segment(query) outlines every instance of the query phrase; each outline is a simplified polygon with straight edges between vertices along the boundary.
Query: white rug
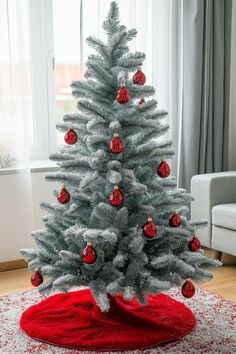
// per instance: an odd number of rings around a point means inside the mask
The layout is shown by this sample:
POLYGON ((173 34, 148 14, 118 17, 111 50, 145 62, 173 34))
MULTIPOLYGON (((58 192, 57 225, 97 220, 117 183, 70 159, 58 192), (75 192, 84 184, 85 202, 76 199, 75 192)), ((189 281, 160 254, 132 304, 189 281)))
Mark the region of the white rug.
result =
MULTIPOLYGON (((122 353, 149 354, 153 353, 190 354, 236 354, 236 304, 225 300, 219 296, 202 289, 198 288, 195 296, 191 299, 184 299, 180 293, 179 289, 174 289, 167 293, 190 307, 198 321, 196 329, 191 333, 179 341, 141 351, 120 352, 122 353)), ((19 327, 18 322, 22 312, 33 304, 38 302, 43 299, 36 290, 30 290, 22 293, 15 293, 8 296, 4 296, 0 298, 0 354, 21 354, 25 353, 40 354, 66 354, 89 353, 52 346, 48 344, 39 342, 28 337, 23 333, 19 327)))

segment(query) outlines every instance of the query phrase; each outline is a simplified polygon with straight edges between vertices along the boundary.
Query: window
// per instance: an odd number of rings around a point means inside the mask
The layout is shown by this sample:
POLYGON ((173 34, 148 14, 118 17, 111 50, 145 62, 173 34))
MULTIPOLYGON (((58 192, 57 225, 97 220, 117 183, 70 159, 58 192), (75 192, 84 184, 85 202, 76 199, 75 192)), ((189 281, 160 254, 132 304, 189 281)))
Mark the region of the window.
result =
MULTIPOLYGON (((88 56, 92 51, 86 44, 86 38, 90 35, 94 35, 104 39, 105 35, 102 26, 110 5, 111 0, 39 0, 35 1, 27 0, 6 0, 0 2, 1 49, 0 67, 1 71, 0 82, 0 144, 6 144, 10 141, 18 147, 18 141, 30 148, 30 159, 48 159, 49 154, 55 151, 59 145, 64 143, 63 134, 58 132, 55 128, 56 124, 62 121, 63 116, 67 113, 76 111, 77 100, 72 97, 70 86, 72 81, 81 79, 85 71, 85 62, 88 56)), ((159 101, 164 107, 168 108, 169 81, 166 75, 169 57, 168 41, 170 24, 169 20, 170 2, 166 0, 150 0, 144 3, 143 0, 118 0, 122 21, 128 28, 135 27, 139 29, 137 39, 130 44, 131 50, 145 51, 147 58, 143 67, 149 84, 153 84, 157 89, 162 88, 158 95, 159 101), (157 21, 157 13, 161 14, 157 21)))
MULTIPOLYGON (((100 6, 99 1, 89 0, 84 1, 80 0, 50 0, 42 1, 30 2, 31 26, 32 57, 35 117, 37 137, 35 145, 32 150, 32 157, 47 159, 49 154, 57 149, 57 146, 64 144, 63 134, 59 132, 55 129, 56 124, 61 122, 64 115, 71 112, 76 112, 77 100, 72 97, 70 85, 73 80, 80 80, 85 70, 84 59, 88 56, 88 51, 85 45, 85 38, 92 33, 97 33, 100 6), (82 16, 89 14, 84 21, 82 16)), ((107 1, 107 6, 106 11, 109 7, 110 1, 107 1)))
POLYGON ((110 0, 105 0, 104 14, 101 14, 100 5, 100 1, 88 0, 50 0, 42 1, 30 2, 31 23, 32 59, 33 72, 34 84, 34 100, 36 128, 37 136, 36 143, 32 151, 32 158, 42 158, 46 159, 50 153, 56 150, 58 146, 64 144, 63 134, 59 132, 55 129, 56 124, 62 122, 63 116, 67 113, 76 112, 77 100, 72 97, 70 85, 73 80, 80 80, 85 70, 85 61, 90 51, 90 49, 85 45, 86 37, 91 34, 100 35, 100 27, 108 9, 110 4, 110 0))
MULTIPOLYGON (((66 12, 65 9, 65 0, 53 0, 53 28, 55 68, 55 123, 61 122, 64 115, 69 112, 76 112, 76 100, 72 98, 70 86, 72 81, 81 79, 83 70, 82 51, 82 47, 80 31, 81 22, 80 13, 80 1, 76 0, 67 0, 66 5, 66 12)), ((61 133, 57 132, 57 144, 63 144, 63 137, 61 133)))

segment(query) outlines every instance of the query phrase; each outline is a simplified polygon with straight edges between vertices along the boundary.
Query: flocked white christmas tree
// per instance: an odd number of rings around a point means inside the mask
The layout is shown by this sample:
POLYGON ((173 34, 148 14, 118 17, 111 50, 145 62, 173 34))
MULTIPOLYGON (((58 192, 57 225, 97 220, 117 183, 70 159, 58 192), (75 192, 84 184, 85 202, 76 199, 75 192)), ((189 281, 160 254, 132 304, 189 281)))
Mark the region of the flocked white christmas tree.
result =
POLYGON ((167 162, 174 154, 171 141, 158 138, 169 130, 165 120, 167 112, 158 108, 156 99, 151 98, 154 94, 154 88, 145 84, 145 76, 141 69, 145 56, 142 52, 130 53, 127 43, 136 36, 136 29, 128 30, 119 23, 117 3, 112 2, 109 14, 103 26, 107 34, 107 43, 90 36, 87 41, 96 53, 89 56, 87 62, 86 80, 72 82, 72 95, 78 99, 78 112, 64 116, 64 123, 58 125, 58 129, 64 132, 66 145, 50 157, 61 167, 60 172, 48 174, 47 180, 60 182, 59 190, 54 191, 56 202, 41 204, 48 214, 44 217, 45 229, 32 233, 38 248, 21 250, 22 255, 29 259, 29 269, 34 272, 31 282, 38 287, 40 292, 48 294, 54 291, 68 291, 75 286, 88 286, 101 310, 109 311, 109 295, 121 294, 128 300, 135 296, 141 303, 145 303, 147 293, 155 294, 175 286, 182 287, 183 296, 190 297, 195 293, 193 282, 201 282, 209 280, 213 275, 206 269, 219 266, 219 262, 210 260, 204 256, 196 235, 196 228, 204 226, 204 221, 188 221, 187 216, 191 197, 185 190, 177 188, 175 178, 170 175, 170 169, 167 162), (43 276, 47 276, 47 281, 43 283, 43 276))

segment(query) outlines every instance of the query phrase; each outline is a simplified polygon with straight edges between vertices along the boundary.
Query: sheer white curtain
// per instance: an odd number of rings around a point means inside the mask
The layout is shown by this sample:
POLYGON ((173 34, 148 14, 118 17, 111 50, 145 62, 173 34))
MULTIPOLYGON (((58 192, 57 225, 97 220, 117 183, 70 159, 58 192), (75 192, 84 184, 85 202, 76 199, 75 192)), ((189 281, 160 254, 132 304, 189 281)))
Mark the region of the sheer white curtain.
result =
POLYGON ((1 202, 0 223, 1 227, 0 242, 0 261, 17 258, 14 249, 20 248, 26 242, 33 227, 34 219, 32 204, 32 199, 31 176, 29 162, 29 146, 34 142, 33 130, 31 86, 29 35, 28 21, 27 0, 0 0, 0 41, 1 45, 0 56, 0 163, 0 188, 1 202), (23 231, 21 238, 19 230, 23 231), (15 207, 19 204, 19 208, 15 207))
POLYGON ((24 0, 19 1, 15 0, 0 0, 0 41, 1 45, 0 64, 0 135, 1 143, 17 161, 28 161, 29 157, 29 146, 33 144, 34 139, 33 132, 31 84, 30 49, 28 18, 28 2, 24 0))

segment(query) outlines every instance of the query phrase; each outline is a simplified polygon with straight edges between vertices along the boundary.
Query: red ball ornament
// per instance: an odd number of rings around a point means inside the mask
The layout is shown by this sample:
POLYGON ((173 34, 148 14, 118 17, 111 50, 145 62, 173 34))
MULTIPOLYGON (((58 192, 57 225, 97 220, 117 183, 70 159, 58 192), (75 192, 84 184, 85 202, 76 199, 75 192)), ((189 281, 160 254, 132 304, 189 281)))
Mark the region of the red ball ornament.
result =
POLYGON ((124 201, 124 197, 120 190, 118 186, 115 186, 114 189, 109 198, 109 201, 112 206, 119 207, 124 201))
POLYGON ((201 244, 199 239, 195 236, 193 236, 193 238, 189 241, 188 246, 190 250, 190 251, 195 252, 199 251, 200 247, 201 249, 201 244))
POLYGON ((170 171, 171 171, 169 166, 167 162, 164 160, 163 159, 159 165, 158 165, 157 169, 157 173, 159 177, 164 178, 168 177, 170 175, 170 171))
POLYGON ((181 219, 178 213, 176 212, 174 212, 174 214, 172 216, 169 220, 169 226, 172 227, 179 227, 181 224, 181 219))
POLYGON ((64 204, 68 203, 70 200, 70 194, 64 186, 59 193, 57 199, 59 203, 64 204))
POLYGON ((181 291, 183 296, 186 298, 190 298, 194 296, 195 292, 195 288, 193 284, 190 280, 186 280, 182 286, 182 287, 181 291))
POLYGON ((144 73, 140 70, 142 69, 138 69, 136 73, 134 74, 133 79, 133 83, 139 85, 144 85, 146 81, 146 77, 144 73))
POLYGON ((147 222, 143 227, 143 235, 148 238, 154 238, 152 237, 156 236, 156 227, 153 221, 152 222, 152 218, 149 217, 147 222))
POLYGON ((144 98, 140 98, 138 102, 139 105, 141 105, 145 103, 145 99, 144 98))
POLYGON ((71 128, 72 129, 69 129, 66 133, 64 137, 65 142, 70 145, 71 145, 75 144, 78 140, 78 136, 76 132, 71 128))
POLYGON ((119 104, 124 104, 128 102, 131 98, 130 92, 128 90, 123 84, 117 93, 116 98, 117 102, 121 103, 119 104))
POLYGON ((109 145, 110 152, 115 153, 113 154, 118 154, 122 152, 124 148, 123 145, 123 144, 117 133, 115 133, 109 145))
POLYGON ((31 284, 35 287, 37 287, 43 283, 43 278, 42 274, 38 271, 36 271, 36 272, 32 274, 31 279, 31 284))
POLYGON ((97 254, 95 249, 92 246, 90 242, 88 242, 86 248, 83 250, 82 257, 83 262, 87 264, 91 264, 95 262, 97 258, 97 254))

